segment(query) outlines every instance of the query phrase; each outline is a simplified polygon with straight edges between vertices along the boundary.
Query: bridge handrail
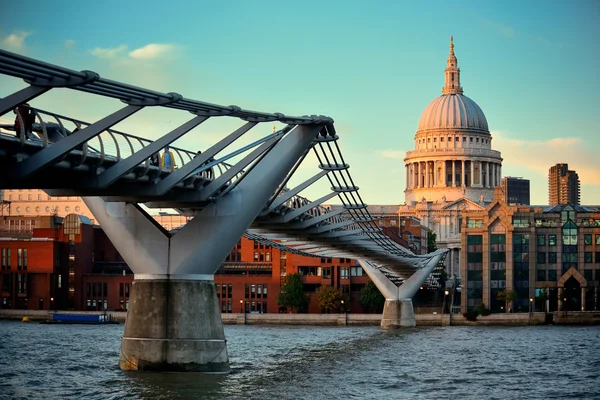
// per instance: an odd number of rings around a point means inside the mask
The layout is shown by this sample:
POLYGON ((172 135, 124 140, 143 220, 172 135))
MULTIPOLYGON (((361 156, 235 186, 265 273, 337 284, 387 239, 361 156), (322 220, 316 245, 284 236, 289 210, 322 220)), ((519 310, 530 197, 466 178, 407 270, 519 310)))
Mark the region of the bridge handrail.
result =
MULTIPOLYGON (((319 161, 321 169, 328 171, 326 175, 346 211, 321 222, 317 226, 352 220, 354 222, 334 230, 339 231, 347 230, 353 236, 358 227, 362 232, 357 236, 365 236, 388 254, 416 257, 410 250, 404 249, 384 234, 375 224, 353 181, 338 145, 332 118, 322 116, 309 116, 293 117, 278 113, 268 113, 244 110, 236 106, 224 106, 188 99, 176 93, 163 93, 106 79, 91 71, 75 71, 9 52, 0 49, 0 73, 20 78, 32 85, 24 91, 35 96, 44 92, 47 88, 64 87, 117 99, 131 106, 157 106, 187 111, 198 116, 233 116, 249 122, 266 122, 279 121, 289 125, 313 124, 325 126, 312 147, 319 161)), ((106 130, 74 150, 81 151, 84 160, 88 153, 100 158, 100 163, 114 163, 135 152, 135 144, 143 148, 152 141, 110 129, 106 130)), ((53 132, 60 135, 57 129, 61 131, 63 137, 68 135, 65 123, 89 126, 89 123, 35 109, 35 117, 40 121, 38 129, 43 147, 51 146, 52 142, 47 123, 43 121, 42 113, 56 119, 59 126, 53 132)), ((302 196, 296 195, 283 204, 291 209, 305 207, 312 202, 302 196)), ((298 219, 315 218, 331 211, 318 204, 301 215, 298 219)), ((173 148, 183 165, 195 157, 196 153, 178 148, 173 148)), ((18 115, 22 132, 17 136, 23 146, 27 139, 22 116, 18 115)), ((212 165, 222 174, 232 166, 216 160, 212 165)), ((239 172, 226 183, 230 186, 223 193, 235 186, 236 179, 245 175, 241 167, 239 172)), ((197 179, 197 174, 192 174, 184 179, 197 179)), ((149 169, 149 160, 145 160, 145 164, 147 173, 149 169)))
POLYGON ((187 111, 197 115, 212 116, 234 116, 246 121, 263 122, 279 121, 285 124, 301 125, 308 124, 333 124, 333 119, 325 116, 287 116, 279 112, 269 113, 246 110, 236 106, 224 106, 186 98, 176 93, 164 93, 110 80, 102 77, 93 71, 77 71, 55 65, 0 49, 0 73, 23 79, 26 82, 34 86, 59 87, 67 87, 77 90, 118 99, 129 105, 142 105, 159 106, 187 111))
MULTIPOLYGON (((19 120, 19 131, 15 133, 22 145, 28 140, 36 141, 40 140, 44 148, 50 146, 58 140, 74 133, 75 129, 82 129, 92 124, 85 121, 40 109, 22 105, 22 107, 32 111, 35 116, 35 121, 32 126, 34 133, 38 134, 39 140, 36 136, 27 137, 26 124, 18 111, 15 118, 19 120), (57 121, 51 123, 50 118, 57 121), (53 132, 50 136, 48 132, 53 132)), ((112 160, 116 162, 133 154, 138 150, 153 142, 152 140, 137 136, 113 129, 107 129, 83 144, 79 149, 83 154, 83 160, 90 154, 94 153, 99 156, 102 164, 106 160, 112 160), (135 144, 139 144, 139 148, 135 144)), ((178 147, 168 146, 178 156, 182 166, 194 158, 197 153, 178 147)), ((213 175, 213 179, 221 175, 230 168, 231 164, 224 162, 218 162, 212 167, 219 172, 213 175)), ((235 176, 229 183, 233 182, 242 175, 243 171, 235 176)), ((5 130, 15 130, 5 126, 5 130)), ((150 165, 149 159, 146 164, 150 165)))

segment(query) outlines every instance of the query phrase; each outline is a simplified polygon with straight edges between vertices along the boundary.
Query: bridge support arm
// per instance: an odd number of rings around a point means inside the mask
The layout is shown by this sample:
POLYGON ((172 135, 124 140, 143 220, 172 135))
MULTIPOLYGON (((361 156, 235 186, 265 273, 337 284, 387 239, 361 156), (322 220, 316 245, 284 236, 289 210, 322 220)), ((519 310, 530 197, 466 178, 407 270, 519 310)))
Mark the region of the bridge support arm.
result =
POLYGON ((362 267, 386 299, 382 316, 381 325, 382 329, 393 329, 405 327, 412 327, 416 326, 416 321, 412 301, 412 297, 414 296, 437 265, 444 256, 444 252, 440 251, 431 258, 424 267, 416 270, 413 275, 403 282, 401 286, 397 286, 393 283, 380 271, 370 263, 365 261, 359 261, 362 267))

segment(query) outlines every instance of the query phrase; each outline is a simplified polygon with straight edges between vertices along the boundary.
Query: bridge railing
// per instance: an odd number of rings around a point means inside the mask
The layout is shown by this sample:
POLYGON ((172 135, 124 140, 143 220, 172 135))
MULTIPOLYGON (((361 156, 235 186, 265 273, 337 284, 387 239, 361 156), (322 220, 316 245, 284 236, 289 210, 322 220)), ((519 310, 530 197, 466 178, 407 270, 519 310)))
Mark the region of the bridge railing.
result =
MULTIPOLYGON (((31 132, 28 132, 28 121, 25 121, 20 112, 15 112, 15 122, 18 122, 18 128, 6 126, 2 127, 6 134, 14 133, 23 146, 26 142, 39 144, 44 148, 50 146, 63 138, 73 134, 82 129, 88 127, 91 123, 54 113, 22 105, 18 107, 31 113, 33 120, 31 124, 31 132)), ((85 143, 81 147, 74 149, 81 152, 84 159, 90 157, 98 158, 101 165, 106 161, 115 163, 134 154, 154 141, 145 138, 129 134, 113 129, 107 129, 85 143)), ((169 146, 175 158, 175 163, 179 168, 193 159, 197 153, 177 147, 169 146)), ((211 180, 218 177, 232 167, 229 163, 214 161, 212 168, 211 180)), ((147 167, 154 166, 160 169, 160 165, 155 164, 149 159, 143 163, 147 167)), ((234 176, 228 183, 232 183, 242 175, 243 171, 234 176)), ((208 173, 202 176, 207 177, 208 173)), ((159 161, 161 155, 159 151, 159 161)))

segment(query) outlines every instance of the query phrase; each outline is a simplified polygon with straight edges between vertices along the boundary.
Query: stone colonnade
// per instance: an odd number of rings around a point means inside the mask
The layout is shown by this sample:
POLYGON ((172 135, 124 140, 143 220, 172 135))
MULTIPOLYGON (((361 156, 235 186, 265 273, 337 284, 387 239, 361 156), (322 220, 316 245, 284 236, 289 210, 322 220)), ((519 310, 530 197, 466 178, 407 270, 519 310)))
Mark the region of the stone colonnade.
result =
POLYGON ((421 188, 444 187, 461 187, 492 188, 500 185, 502 175, 500 163, 496 162, 469 160, 440 160, 436 161, 424 161, 408 162, 405 164, 406 172, 406 190, 421 188))

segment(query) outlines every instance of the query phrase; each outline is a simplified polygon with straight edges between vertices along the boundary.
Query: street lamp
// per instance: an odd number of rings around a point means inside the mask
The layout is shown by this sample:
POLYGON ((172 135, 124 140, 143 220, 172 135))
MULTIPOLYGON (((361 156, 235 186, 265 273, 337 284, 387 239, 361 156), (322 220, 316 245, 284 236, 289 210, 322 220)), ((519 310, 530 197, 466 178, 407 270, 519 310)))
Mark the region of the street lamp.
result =
POLYGON ((531 298, 529 299, 530 303, 530 313, 533 313, 533 298, 531 298))
POLYGON ((240 313, 244 312, 243 311, 243 301, 244 300, 240 299, 240 313))
POLYGON ((565 311, 565 315, 568 315, 567 303, 567 299, 565 296, 563 299, 563 310, 565 311))
POLYGON ((443 303, 442 314, 446 313, 445 312, 446 307, 447 297, 449 293, 448 289, 447 291, 446 289, 444 292, 444 298, 443 303))
POLYGON ((56 307, 54 305, 54 297, 52 297, 50 298, 51 304, 51 308, 54 308, 56 313, 56 307))
POLYGON ((345 300, 341 300, 341 308, 343 312, 345 312, 344 301, 345 300))

